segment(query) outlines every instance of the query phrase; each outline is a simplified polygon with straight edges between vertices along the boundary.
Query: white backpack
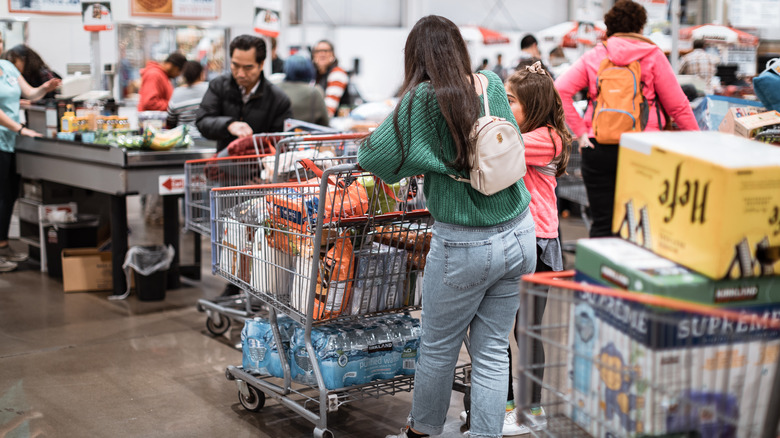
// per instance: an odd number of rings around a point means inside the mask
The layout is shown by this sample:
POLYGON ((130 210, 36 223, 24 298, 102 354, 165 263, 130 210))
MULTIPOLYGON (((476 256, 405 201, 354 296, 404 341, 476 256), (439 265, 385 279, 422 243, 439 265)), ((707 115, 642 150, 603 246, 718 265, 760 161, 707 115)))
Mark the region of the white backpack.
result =
POLYGON ((468 183, 476 190, 485 195, 490 196, 513 185, 526 174, 526 167, 524 153, 524 144, 520 134, 513 124, 506 119, 490 115, 487 91, 479 75, 475 75, 481 86, 484 104, 485 115, 478 119, 472 131, 472 137, 476 135, 475 147, 470 158, 471 166, 469 179, 454 175, 449 175, 457 181, 468 183))

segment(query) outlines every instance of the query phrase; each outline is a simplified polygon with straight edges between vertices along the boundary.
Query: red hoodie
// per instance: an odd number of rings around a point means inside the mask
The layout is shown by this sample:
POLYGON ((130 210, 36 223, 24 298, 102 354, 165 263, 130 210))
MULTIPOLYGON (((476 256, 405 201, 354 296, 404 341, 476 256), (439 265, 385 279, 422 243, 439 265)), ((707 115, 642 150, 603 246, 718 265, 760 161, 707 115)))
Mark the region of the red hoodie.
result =
POLYGON ((145 69, 141 69, 141 85, 139 95, 138 111, 167 111, 169 101, 173 91, 173 87, 167 74, 159 64, 153 61, 149 61, 145 69))
MULTIPOLYGON (((658 116, 655 105, 656 96, 666 111, 675 121, 681 130, 699 131, 698 126, 688 101, 676 79, 674 72, 664 54, 656 45, 638 34, 616 34, 608 39, 609 53, 604 45, 600 44, 584 54, 570 69, 554 82, 561 97, 567 123, 577 138, 586 132, 593 138, 591 126, 592 103, 590 104, 584 118, 580 117, 573 105, 572 97, 581 89, 588 87, 588 98, 592 100, 597 96, 597 74, 601 61, 608 56, 611 61, 618 65, 626 65, 638 59, 641 69, 641 80, 644 85, 643 93, 651 105, 646 131, 659 131, 658 116)), ((660 119, 665 122, 662 113, 660 119)))

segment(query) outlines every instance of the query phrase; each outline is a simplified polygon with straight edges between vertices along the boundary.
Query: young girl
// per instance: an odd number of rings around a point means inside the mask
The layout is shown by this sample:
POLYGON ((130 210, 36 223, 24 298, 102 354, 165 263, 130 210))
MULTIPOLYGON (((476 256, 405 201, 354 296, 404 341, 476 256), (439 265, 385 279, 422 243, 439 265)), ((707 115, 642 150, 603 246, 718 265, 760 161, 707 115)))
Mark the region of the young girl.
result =
MULTIPOLYGON (((542 68, 538 61, 532 65, 522 68, 511 75, 504 84, 510 106, 524 139, 527 171, 524 181, 532 197, 530 209, 535 222, 537 263, 535 272, 563 270, 561 246, 558 237, 558 221, 557 202, 555 193, 556 177, 563 175, 569 160, 572 138, 566 126, 561 98, 556 90, 551 75, 542 68)), ((533 429, 537 430, 545 426, 544 411, 539 405, 541 401, 541 386, 533 382, 532 409, 524 413, 533 429)), ((504 434, 510 436, 507 432, 521 433, 522 426, 517 426, 512 380, 510 378, 504 434)), ((532 343, 533 353, 530 364, 544 365, 544 352, 542 343, 535 339, 532 343)), ((540 324, 547 298, 534 297, 534 325, 540 324)), ((534 368, 534 373, 541 382, 543 376, 543 367, 534 368)), ((510 376, 511 372, 511 357, 510 353, 510 376)))

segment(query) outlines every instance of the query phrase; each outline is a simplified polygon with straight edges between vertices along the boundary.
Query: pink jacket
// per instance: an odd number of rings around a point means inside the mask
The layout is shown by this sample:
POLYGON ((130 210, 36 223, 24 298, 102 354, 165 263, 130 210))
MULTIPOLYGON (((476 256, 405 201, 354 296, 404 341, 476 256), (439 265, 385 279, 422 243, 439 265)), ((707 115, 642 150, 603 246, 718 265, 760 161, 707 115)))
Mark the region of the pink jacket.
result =
POLYGON ((539 172, 536 167, 544 167, 550 163, 554 157, 560 154, 562 150, 561 138, 554 131, 548 130, 548 127, 544 126, 521 135, 525 146, 525 156, 527 168, 527 172, 523 179, 526 187, 531 195, 530 211, 535 222, 536 238, 558 238, 558 222, 557 199, 555 193, 557 182, 556 177, 539 172), (552 132, 552 139, 549 133, 552 132))
MULTIPOLYGON (((650 105, 647 131, 659 131, 658 114, 655 104, 656 96, 666 111, 675 121, 681 130, 699 130, 694 116, 687 99, 678 83, 670 64, 661 50, 649 40, 637 34, 615 34, 607 40, 608 51, 602 43, 585 53, 570 69, 554 82, 562 99, 566 120, 576 138, 587 132, 589 136, 593 137, 591 126, 593 102, 589 105, 584 118, 580 117, 573 105, 572 96, 584 88, 588 87, 588 100, 593 100, 597 94, 597 74, 601 61, 608 56, 612 62, 618 65, 626 65, 638 59, 641 69, 641 80, 644 85, 643 92, 650 105)), ((666 124, 662 111, 659 118, 666 124)))

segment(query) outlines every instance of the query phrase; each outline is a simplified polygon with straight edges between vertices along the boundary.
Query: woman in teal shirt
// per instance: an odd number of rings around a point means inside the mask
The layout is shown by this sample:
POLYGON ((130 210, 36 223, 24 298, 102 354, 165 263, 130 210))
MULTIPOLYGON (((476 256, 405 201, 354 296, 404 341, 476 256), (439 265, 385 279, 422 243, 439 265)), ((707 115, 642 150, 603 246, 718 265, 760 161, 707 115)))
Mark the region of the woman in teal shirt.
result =
POLYGON ((16 262, 25 260, 27 256, 14 253, 8 243, 8 235, 14 204, 19 194, 19 176, 16 172, 15 155, 14 147, 17 135, 24 135, 34 137, 41 135, 25 127, 19 121, 19 105, 21 96, 31 100, 36 100, 58 87, 61 81, 53 78, 37 88, 32 88, 24 79, 10 61, 0 60, 0 272, 10 271, 16 268, 16 262))
POLYGON ((508 381, 508 339, 518 307, 520 277, 535 270, 535 224, 528 210, 530 195, 522 180, 493 196, 486 196, 448 175, 468 176, 470 150, 475 146, 470 133, 478 117, 483 113, 480 81, 485 85, 492 114, 515 122, 501 80, 489 70, 472 76, 468 51, 457 26, 442 16, 427 16, 418 21, 408 36, 405 47, 405 74, 402 99, 394 111, 361 146, 358 155, 359 165, 391 184, 404 177, 425 174, 424 189, 428 207, 435 221, 423 279, 421 353, 416 368, 412 409, 407 426, 395 437, 404 438, 441 434, 449 405, 454 369, 467 329, 470 333, 472 365, 470 436, 502 437, 508 381))

